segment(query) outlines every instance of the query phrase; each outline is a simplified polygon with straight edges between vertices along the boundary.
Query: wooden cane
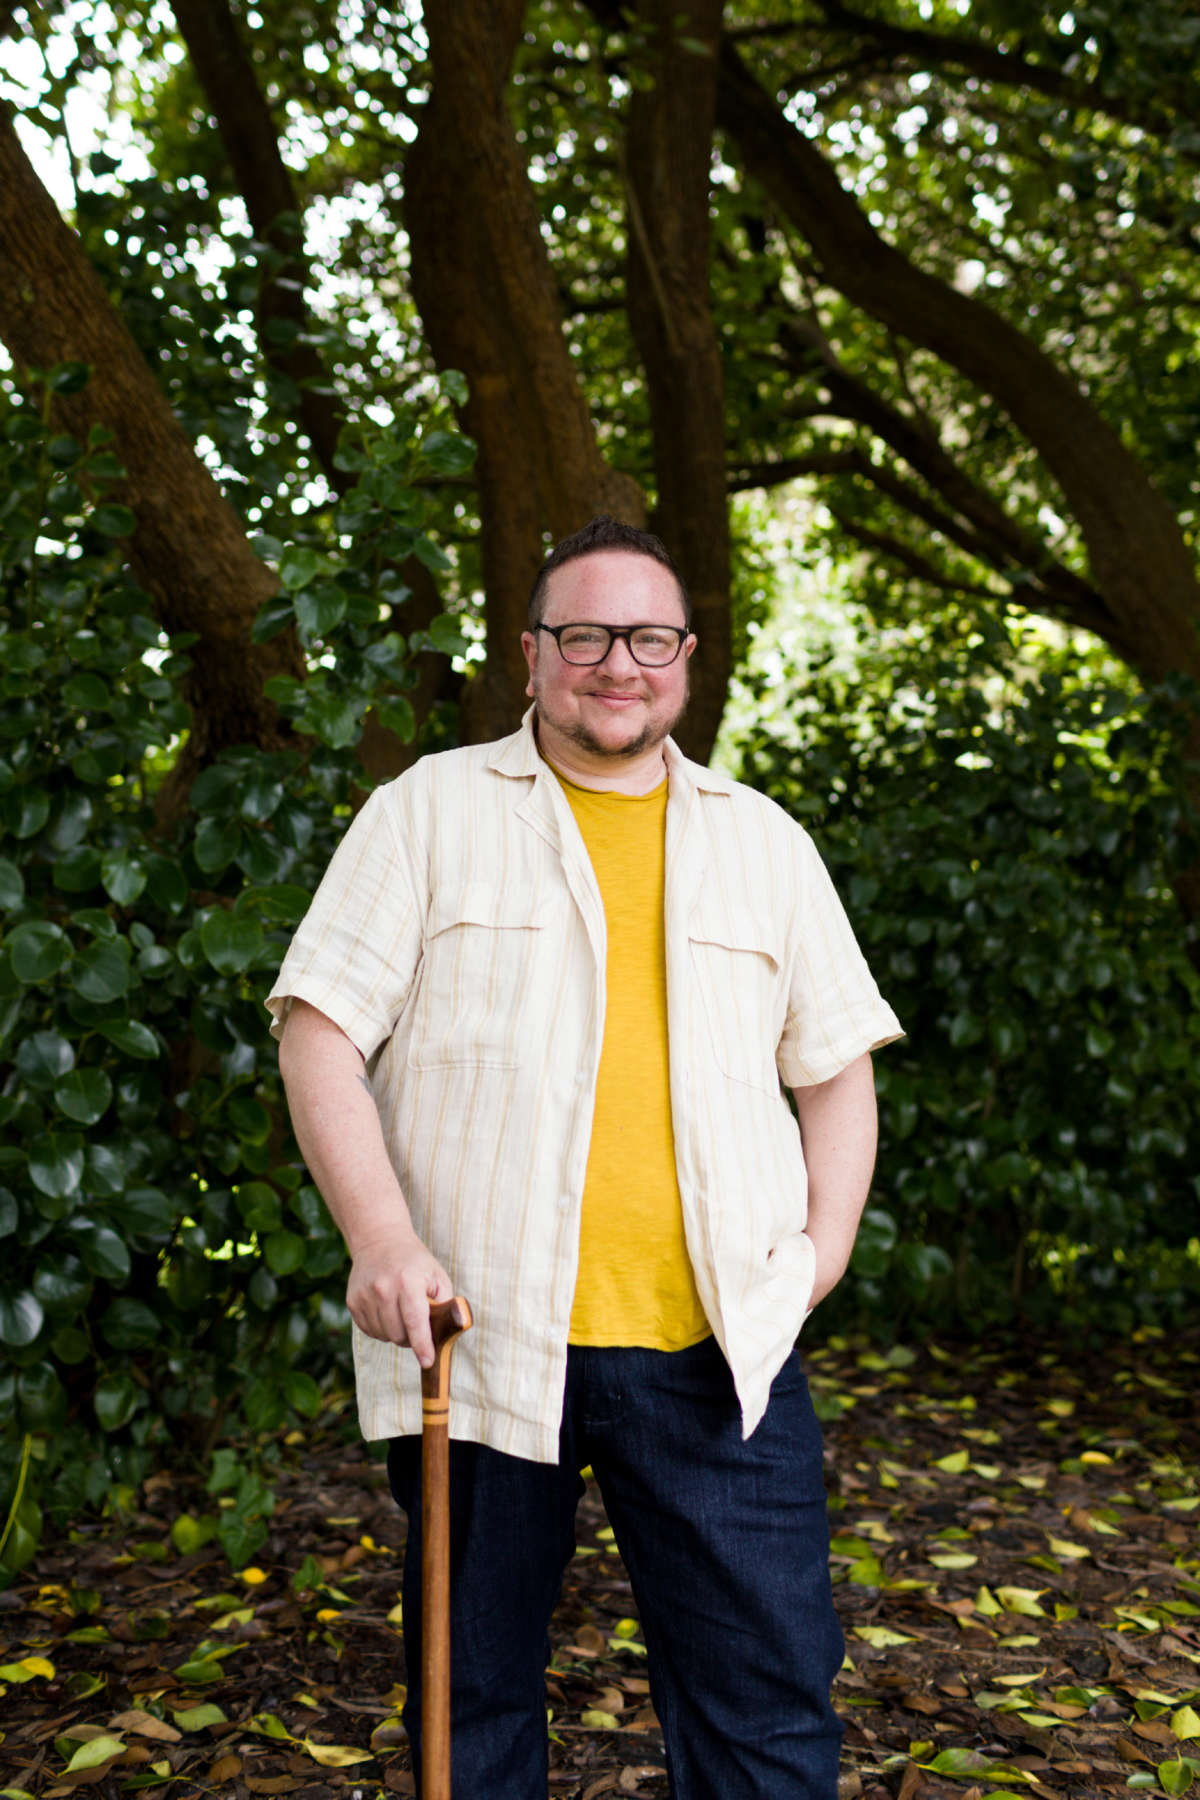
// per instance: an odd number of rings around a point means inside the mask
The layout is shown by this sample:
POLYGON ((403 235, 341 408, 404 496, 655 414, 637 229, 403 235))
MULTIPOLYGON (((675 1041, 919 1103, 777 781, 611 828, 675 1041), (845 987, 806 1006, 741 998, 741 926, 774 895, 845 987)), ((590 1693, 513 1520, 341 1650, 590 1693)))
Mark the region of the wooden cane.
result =
POLYGON ((449 1382, 451 1355, 455 1339, 472 1326, 472 1313, 466 1298, 458 1297, 430 1306, 430 1319, 435 1352, 434 1365, 422 1371, 422 1667, 421 1672, 422 1800, 451 1800, 450 1724, 449 1465, 449 1382))

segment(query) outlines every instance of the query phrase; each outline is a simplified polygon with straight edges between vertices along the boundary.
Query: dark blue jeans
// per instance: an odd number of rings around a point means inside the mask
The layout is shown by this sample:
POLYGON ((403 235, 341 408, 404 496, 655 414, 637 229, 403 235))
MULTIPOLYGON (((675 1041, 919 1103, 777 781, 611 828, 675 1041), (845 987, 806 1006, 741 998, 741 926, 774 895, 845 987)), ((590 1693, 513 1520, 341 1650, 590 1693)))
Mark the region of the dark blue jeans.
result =
MULTIPOLYGON (((775 1381, 766 1417, 745 1443, 730 1371, 714 1339, 684 1351, 571 1348, 557 1466, 516 1459, 464 1441, 451 1445, 452 1746, 454 1800, 547 1800, 547 1750, 544 1673, 549 1656, 548 1625, 574 1545, 574 1514, 584 1486, 579 1471, 591 1463, 632 1584, 646 1640, 653 1703, 663 1728, 673 1800, 835 1800, 841 1728, 830 1703, 830 1687, 843 1655, 842 1635, 832 1606, 820 1435, 798 1354, 793 1354, 775 1381)), ((408 1437, 391 1444, 388 1476, 409 1521, 403 1600, 409 1687, 405 1716, 420 1774, 420 1442, 408 1437)))

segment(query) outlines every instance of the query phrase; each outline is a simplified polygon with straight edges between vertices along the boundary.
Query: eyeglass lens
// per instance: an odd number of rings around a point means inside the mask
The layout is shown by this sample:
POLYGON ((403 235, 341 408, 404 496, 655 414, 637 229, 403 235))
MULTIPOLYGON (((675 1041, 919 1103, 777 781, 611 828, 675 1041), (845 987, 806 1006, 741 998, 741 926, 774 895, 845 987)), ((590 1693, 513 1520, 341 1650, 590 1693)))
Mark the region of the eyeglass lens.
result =
MULTIPOLYGON (((562 628, 558 635, 560 648, 565 659, 578 664, 594 664, 604 660, 614 641, 614 631, 604 626, 583 624, 562 628)), ((665 665, 673 661, 679 652, 681 641, 679 633, 675 629, 646 626, 622 633, 635 660, 646 666, 665 665)))

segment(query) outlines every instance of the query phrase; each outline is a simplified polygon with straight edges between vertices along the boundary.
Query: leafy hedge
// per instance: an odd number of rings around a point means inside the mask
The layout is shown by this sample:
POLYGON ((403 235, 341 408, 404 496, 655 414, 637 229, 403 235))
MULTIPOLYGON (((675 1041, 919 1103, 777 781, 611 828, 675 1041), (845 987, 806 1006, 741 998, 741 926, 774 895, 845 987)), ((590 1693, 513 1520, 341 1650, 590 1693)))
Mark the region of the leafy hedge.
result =
MULTIPOLYGON (((308 684, 280 683, 276 698, 306 735, 288 753, 229 752, 197 778, 185 824, 166 834, 155 824, 154 795, 190 722, 180 691, 188 642, 166 643, 118 548, 133 516, 103 495, 122 473, 102 430, 86 445, 47 429, 49 395, 81 386, 88 371, 72 364, 27 394, 8 395, 0 421, 0 1005, 0 1534, 0 1578, 29 1560, 49 1501, 65 1515, 130 1491, 155 1463, 192 1461, 226 1503, 213 1518, 232 1556, 246 1556, 262 1536, 270 1485, 229 1450, 230 1441, 311 1416, 346 1355, 343 1245, 289 1137, 262 997, 346 820, 359 770, 351 751, 369 703, 403 736, 414 733, 405 687, 412 643, 380 626, 381 611, 404 599, 389 569, 410 549, 435 564, 441 555, 422 531, 421 473, 469 464, 471 446, 447 428, 445 407, 406 414, 344 448, 361 481, 312 543, 259 546, 281 565, 282 593, 258 623, 260 637, 294 623, 315 661, 336 628, 339 656, 308 684)), ((439 620, 432 636, 445 649, 463 648, 451 619, 439 620)))
POLYGON ((743 775, 809 824, 847 902, 870 962, 909 1035, 876 1058, 882 1138, 875 1190, 846 1288, 831 1304, 903 1327, 950 1324, 984 1332, 1025 1318, 1121 1331, 1178 1320, 1200 1295, 1197 1201, 1200 1196, 1200 985, 1167 874, 1198 854, 1194 824, 1180 795, 1181 736, 1197 697, 1179 685, 1152 703, 1100 657, 1025 647, 1001 629, 986 637, 951 616, 932 626, 891 633, 851 669, 831 655, 781 688, 758 682, 758 718, 737 744, 743 775))

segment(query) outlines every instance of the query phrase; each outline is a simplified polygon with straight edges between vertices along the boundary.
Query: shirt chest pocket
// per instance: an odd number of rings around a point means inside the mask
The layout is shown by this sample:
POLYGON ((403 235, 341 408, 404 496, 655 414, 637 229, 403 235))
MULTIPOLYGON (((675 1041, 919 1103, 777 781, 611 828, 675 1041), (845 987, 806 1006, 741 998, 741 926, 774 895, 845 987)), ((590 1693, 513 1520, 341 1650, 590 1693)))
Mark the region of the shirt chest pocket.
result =
POLYGON ((528 1014, 539 971, 539 951, 545 943, 546 903, 527 893, 505 893, 483 884, 473 884, 434 900, 427 924, 408 1055, 409 1066, 417 1070, 459 1065, 516 1068, 527 1046, 528 1014))
POLYGON ((735 917, 712 896, 702 901, 689 920, 689 945, 693 972, 706 1017, 710 1042, 719 1067, 727 1077, 776 1094, 780 1084, 774 1056, 783 1028, 784 1003, 780 948, 769 924, 752 916, 735 917))

